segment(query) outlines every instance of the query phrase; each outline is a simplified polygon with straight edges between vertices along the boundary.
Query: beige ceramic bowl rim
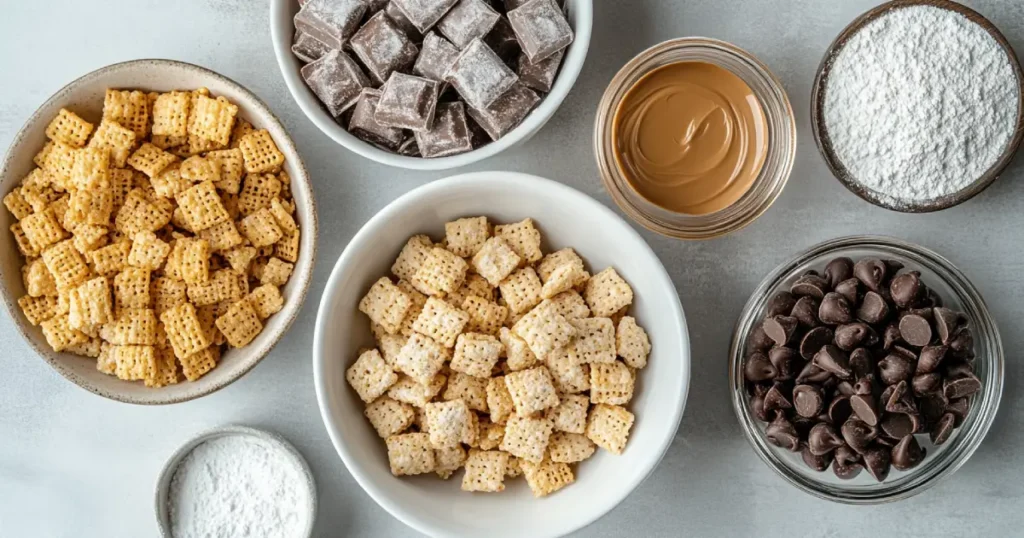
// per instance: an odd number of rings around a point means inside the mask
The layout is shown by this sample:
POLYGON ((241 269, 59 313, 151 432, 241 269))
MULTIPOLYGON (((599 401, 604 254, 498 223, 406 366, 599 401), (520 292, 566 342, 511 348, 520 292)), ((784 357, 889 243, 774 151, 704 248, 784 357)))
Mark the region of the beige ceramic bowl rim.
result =
POLYGON ((282 21, 279 14, 286 9, 282 6, 295 0, 270 0, 269 21, 275 55, 282 76, 291 96, 308 119, 322 132, 338 144, 362 157, 390 166, 413 170, 447 170, 472 164, 494 156, 526 140, 541 129, 555 114, 575 85, 584 65, 590 45, 593 27, 593 0, 575 0, 572 7, 576 15, 568 18, 574 33, 574 41, 567 47, 561 69, 550 92, 546 94, 536 108, 514 129, 498 140, 468 152, 447 157, 427 158, 404 156, 379 149, 347 132, 324 110, 305 85, 298 70, 290 64, 295 61, 291 50, 292 34, 282 29, 292 26, 291 20, 282 21))
MULTIPOLYGON (((119 402, 146 405, 159 405, 180 403, 210 394, 232 383, 243 376, 265 358, 288 330, 302 309, 298 307, 281 327, 279 333, 260 349, 254 351, 256 358, 223 381, 185 395, 161 398, 158 392, 153 392, 153 397, 136 397, 114 392, 108 392, 67 370, 51 349, 47 349, 29 335, 20 309, 14 303, 8 289, 3 289, 3 301, 9 317, 17 328, 20 335, 51 367, 72 383, 94 394, 119 402)), ((0 167, 0 178, 6 177, 13 162, 15 149, 23 142, 31 126, 46 119, 41 117, 42 111, 57 102, 63 101, 81 85, 118 70, 130 69, 143 64, 153 64, 164 67, 192 70, 233 87, 249 99, 253 108, 287 134, 285 127, 266 104, 252 92, 232 79, 204 67, 186 62, 167 59, 136 59, 113 64, 97 69, 77 78, 64 86, 50 97, 27 119, 10 144, 0 167)), ((303 274, 293 274, 292 278, 299 278, 300 286, 290 301, 304 302, 310 286, 316 258, 316 239, 318 232, 318 220, 315 200, 309 174, 291 137, 286 134, 284 140, 275 140, 286 152, 296 156, 295 165, 300 173, 292 177, 292 181, 298 181, 309 194, 308 223, 309 230, 303 233, 313 233, 314 241, 308 270, 303 274)), ((0 268, 0 281, 4 281, 4 271, 0 268)))
POLYGON ((158 527, 163 538, 173 538, 169 522, 169 506, 168 495, 171 482, 178 465, 193 450, 202 443, 213 438, 232 436, 252 437, 271 445, 285 455, 289 461, 297 466, 304 476, 310 503, 308 510, 308 523, 301 536, 311 537, 315 525, 318 503, 317 487, 314 476, 306 460, 294 446, 279 434, 242 425, 226 425, 204 431, 191 438, 174 451, 166 461, 156 482, 154 494, 154 509, 158 527))

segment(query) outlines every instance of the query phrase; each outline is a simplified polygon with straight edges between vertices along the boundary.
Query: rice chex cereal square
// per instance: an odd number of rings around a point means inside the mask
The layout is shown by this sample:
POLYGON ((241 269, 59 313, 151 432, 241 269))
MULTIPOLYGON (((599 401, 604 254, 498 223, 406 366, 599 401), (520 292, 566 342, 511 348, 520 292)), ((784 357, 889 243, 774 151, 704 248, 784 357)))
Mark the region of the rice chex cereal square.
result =
POLYGON ((461 486, 462 491, 485 492, 500 492, 505 490, 504 480, 509 457, 507 453, 494 450, 481 450, 471 449, 465 464, 466 471, 461 486))
POLYGON ((393 274, 399 278, 407 281, 411 279, 430 255, 433 245, 429 237, 425 235, 417 235, 410 238, 403 247, 399 255, 392 266, 391 270, 393 274))
POLYGON ((450 364, 450 368, 455 371, 482 378, 489 378, 495 365, 498 363, 503 347, 499 340, 493 336, 476 333, 463 333, 458 336, 453 357, 450 364))
POLYGON ((415 333, 410 336, 408 341, 399 353, 396 362, 398 369, 421 384, 429 384, 440 371, 448 357, 447 349, 429 337, 415 333))
POLYGON ((596 450, 596 446, 592 441, 582 434, 570 433, 557 431, 552 434, 549 442, 548 449, 551 461, 565 463, 576 463, 587 459, 593 455, 596 450))
POLYGON ((584 297, 594 317, 609 317, 633 302, 633 290, 629 285, 613 268, 609 267, 589 279, 584 292, 584 297))
POLYGON ((550 420, 543 418, 524 417, 515 414, 510 416, 506 424, 506 430, 504 438, 501 444, 501 449, 526 461, 537 463, 542 462, 546 451, 550 436, 553 430, 553 425, 550 420))
POLYGON ((410 280, 411 284, 424 294, 435 296, 454 292, 460 288, 465 279, 468 268, 468 264, 460 257, 442 248, 434 247, 430 253, 410 280))
POLYGON ((386 441, 390 466, 392 474, 397 476, 423 474, 434 471, 435 465, 434 452, 427 433, 408 433, 389 437, 386 441))
POLYGON ((586 436, 599 446, 615 454, 622 454, 628 439, 629 433, 634 421, 634 415, 622 407, 604 404, 597 404, 591 409, 586 429, 586 436))
POLYGON ((412 406, 392 399, 388 397, 380 397, 367 406, 364 413, 380 437, 385 439, 391 436, 402 432, 412 425, 415 415, 412 406))
POLYGON ((541 360, 545 360, 552 352, 569 344, 576 335, 576 329, 562 316, 549 307, 543 305, 530 311, 524 316, 512 327, 512 331, 526 342, 536 357, 541 360))
POLYGON ((533 263, 539 261, 543 255, 541 249, 541 234, 536 228, 532 219, 527 218, 517 223, 495 226, 494 235, 503 238, 516 253, 527 263, 533 263))
POLYGON ((428 336, 447 348, 453 347, 456 343, 456 339, 462 332, 469 320, 469 315, 463 311, 438 298, 430 297, 426 302, 421 312, 414 322, 412 327, 415 332, 428 336))
POLYGON ((451 252, 463 258, 470 257, 476 254, 490 236, 490 226, 485 216, 470 218, 464 218, 445 223, 445 227, 447 247, 451 252))
POLYGON ((487 405, 490 415, 491 422, 496 423, 505 423, 514 410, 514 404, 506 384, 504 376, 498 376, 489 379, 486 389, 487 399, 487 405))
POLYGON ((442 397, 443 400, 448 401, 458 399, 464 400, 470 409, 484 413, 488 413, 487 402, 487 393, 486 389, 489 381, 490 380, 467 375, 460 372, 452 371, 449 376, 448 384, 442 397))
POLYGON ((541 295, 542 285, 533 267, 526 267, 510 275, 499 284, 501 293, 513 314, 521 314, 533 308, 541 302, 541 295))
POLYGON ((510 373, 505 376, 505 383, 516 410, 516 414, 522 416, 528 416, 552 407, 558 406, 560 401, 550 373, 546 367, 539 366, 529 369, 510 373))
POLYGON ((380 397, 397 381, 398 377, 386 363, 375 348, 361 353, 357 359, 346 371, 346 379, 364 402, 369 403, 380 397))
POLYGON ((487 280, 490 285, 496 287, 518 267, 522 259, 502 237, 492 237, 484 243, 472 258, 472 264, 475 271, 487 280))
POLYGON ((608 318, 587 318, 570 321, 578 332, 575 342, 576 353, 579 360, 584 363, 614 363, 616 358, 614 323, 608 318))
POLYGON ((358 306, 359 310, 368 316, 372 321, 381 325, 390 335, 398 332, 405 317, 412 305, 412 298, 396 286, 386 277, 382 277, 375 282, 367 293, 360 301, 358 306))
POLYGON ((616 345, 617 353, 628 366, 639 369, 644 368, 651 350, 651 344, 645 330, 637 324, 635 318, 625 315, 619 322, 616 334, 616 345))
POLYGON ((459 445, 462 440, 470 435, 466 431, 477 426, 471 422, 470 415, 473 414, 462 399, 457 399, 449 401, 429 403, 425 405, 426 417, 426 426, 430 436, 430 442, 435 449, 451 448, 459 445))

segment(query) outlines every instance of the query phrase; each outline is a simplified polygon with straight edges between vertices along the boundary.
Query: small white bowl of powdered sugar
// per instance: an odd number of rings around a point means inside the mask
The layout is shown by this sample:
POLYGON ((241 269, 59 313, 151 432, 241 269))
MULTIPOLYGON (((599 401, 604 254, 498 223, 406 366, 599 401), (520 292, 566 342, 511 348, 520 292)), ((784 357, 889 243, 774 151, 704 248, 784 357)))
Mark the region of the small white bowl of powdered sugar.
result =
POLYGON ((1022 72, 1017 57, 1001 32, 979 13, 948 0, 897 0, 883 4, 860 16, 839 35, 825 55, 812 91, 812 124, 819 149, 835 176, 854 193, 874 204, 897 211, 922 212, 941 210, 962 203, 984 190, 1012 160, 1024 133, 1021 86, 1022 72))
POLYGON ((168 460, 158 480, 156 490, 156 516, 163 538, 200 538, 244 536, 250 538, 305 538, 311 536, 315 519, 317 502, 315 482, 306 462, 292 445, 276 434, 242 426, 226 426, 203 433, 186 442, 168 460))

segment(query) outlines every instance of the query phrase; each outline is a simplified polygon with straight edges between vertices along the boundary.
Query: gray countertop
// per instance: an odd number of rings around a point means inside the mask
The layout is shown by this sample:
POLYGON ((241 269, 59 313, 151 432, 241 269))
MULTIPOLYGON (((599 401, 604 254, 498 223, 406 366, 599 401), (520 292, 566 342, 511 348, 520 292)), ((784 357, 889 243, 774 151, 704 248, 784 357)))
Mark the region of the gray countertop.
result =
MULTIPOLYGON (((931 215, 903 215, 869 206, 833 180, 817 151, 809 129, 809 92, 822 53, 845 24, 876 3, 871 0, 596 0, 594 37, 587 62, 576 86, 551 122, 531 142, 470 169, 503 169, 533 173, 569 184, 612 206, 599 181, 591 147, 592 124, 598 100, 616 70, 642 49, 672 37, 702 35, 727 40, 756 54, 781 78, 794 106, 799 128, 799 146, 791 180, 778 202, 754 224, 730 237, 690 244, 640 230, 672 275, 690 322, 693 350, 691 394, 676 440, 655 473, 611 513, 582 531, 580 536, 671 536, 1018 535, 1024 434, 1019 381, 1024 371, 1018 360, 1024 337, 1018 326, 1024 318, 1024 170, 1019 159, 989 190, 962 206, 931 215), (769 270, 798 251, 831 237, 863 233, 891 234, 935 249, 956 263, 979 287, 1002 329, 1008 364, 1003 406, 984 444, 961 470, 939 486, 900 504, 861 508, 836 505, 810 497, 784 483, 753 454, 734 419, 727 390, 726 355, 733 324, 749 293, 769 270)), ((301 114, 281 79, 271 47, 266 0, 130 0, 29 2, 5 1, 0 26, 0 147, 6 148, 24 121, 48 96, 79 75, 116 61, 152 57, 174 58, 207 66, 248 86, 277 112, 294 138, 312 174, 320 207, 319 261, 308 300, 297 323, 269 357, 239 382, 198 401, 158 408, 125 405, 103 399, 69 384, 31 351, 6 317, 0 320, 0 501, 0 536, 79 537, 136 537, 156 535, 151 493, 161 465, 179 444, 202 429, 235 422, 276 431, 291 440, 307 458, 319 483, 320 509, 315 536, 406 536, 416 534, 376 505, 349 475, 326 435, 314 397, 310 354, 316 308, 330 270, 349 239, 373 214, 402 193, 449 173, 414 173, 376 165, 335 145, 301 114)), ((1024 52, 1024 2, 981 0, 967 3, 987 16, 1024 52)))

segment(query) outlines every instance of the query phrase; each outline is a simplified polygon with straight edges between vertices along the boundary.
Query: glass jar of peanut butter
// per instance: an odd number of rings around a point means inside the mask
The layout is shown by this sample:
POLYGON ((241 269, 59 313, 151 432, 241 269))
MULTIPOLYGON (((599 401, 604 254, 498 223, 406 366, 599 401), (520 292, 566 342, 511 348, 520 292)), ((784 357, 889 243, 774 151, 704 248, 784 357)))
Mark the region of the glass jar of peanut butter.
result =
POLYGON ((744 227, 768 209, 784 188, 792 168, 796 144, 795 120, 787 95, 771 72, 750 54, 727 43, 705 38, 683 38, 662 43, 638 55, 617 73, 601 101, 595 128, 595 151, 604 184, 619 207, 641 225, 665 235, 687 239, 715 238, 744 227))

